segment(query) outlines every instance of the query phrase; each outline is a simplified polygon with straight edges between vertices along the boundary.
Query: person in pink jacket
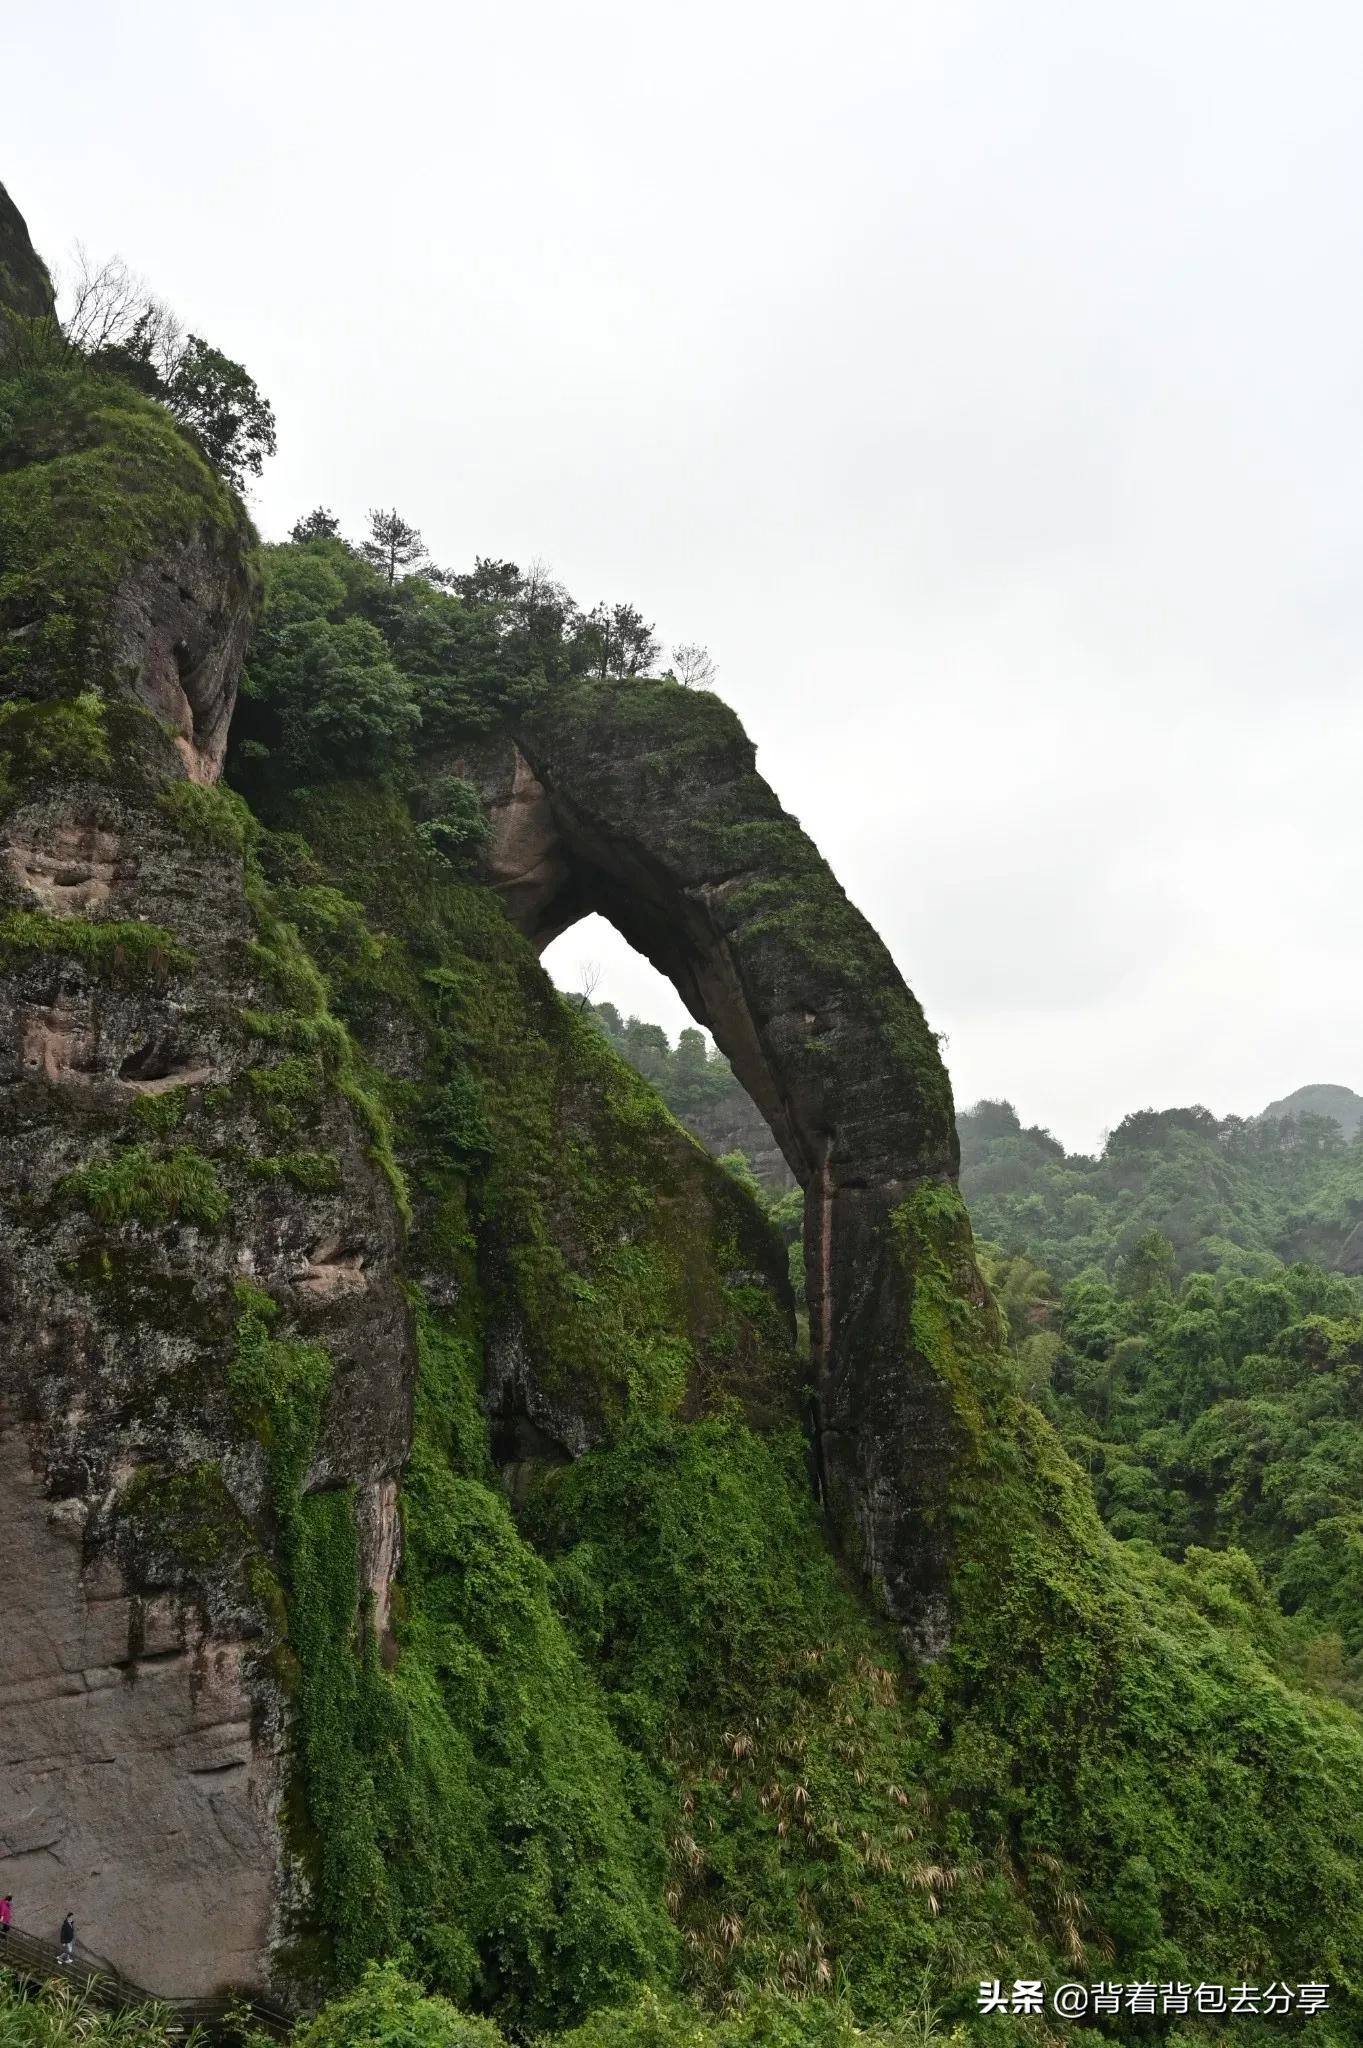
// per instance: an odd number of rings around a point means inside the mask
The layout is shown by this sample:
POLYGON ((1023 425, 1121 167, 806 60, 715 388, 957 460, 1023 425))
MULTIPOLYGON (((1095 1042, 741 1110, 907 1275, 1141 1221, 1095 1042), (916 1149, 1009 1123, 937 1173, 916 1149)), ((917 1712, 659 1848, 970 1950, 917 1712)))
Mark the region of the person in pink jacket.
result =
POLYGON ((12 1916, 12 1895, 6 1893, 0 1900, 0 1939, 7 1939, 10 1931, 12 1916))

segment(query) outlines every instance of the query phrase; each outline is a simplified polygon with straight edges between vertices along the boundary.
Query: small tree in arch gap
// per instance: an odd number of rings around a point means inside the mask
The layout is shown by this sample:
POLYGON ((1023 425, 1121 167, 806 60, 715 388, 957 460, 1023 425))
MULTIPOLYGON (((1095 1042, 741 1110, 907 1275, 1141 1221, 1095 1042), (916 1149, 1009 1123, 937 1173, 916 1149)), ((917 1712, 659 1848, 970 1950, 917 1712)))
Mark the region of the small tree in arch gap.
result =
POLYGON ((602 978, 602 969, 599 962, 592 960, 583 960, 578 965, 578 990, 575 997, 578 1012, 584 1012, 593 1008, 593 1000, 602 978))
POLYGON ((369 537, 361 544, 361 552, 391 586, 399 576, 419 569, 428 561, 427 551, 419 531, 404 520, 395 509, 384 511, 371 509, 369 516, 369 537))
POLYGON ((686 688, 711 689, 717 677, 717 665, 705 647, 696 643, 680 643, 672 649, 675 678, 686 688))

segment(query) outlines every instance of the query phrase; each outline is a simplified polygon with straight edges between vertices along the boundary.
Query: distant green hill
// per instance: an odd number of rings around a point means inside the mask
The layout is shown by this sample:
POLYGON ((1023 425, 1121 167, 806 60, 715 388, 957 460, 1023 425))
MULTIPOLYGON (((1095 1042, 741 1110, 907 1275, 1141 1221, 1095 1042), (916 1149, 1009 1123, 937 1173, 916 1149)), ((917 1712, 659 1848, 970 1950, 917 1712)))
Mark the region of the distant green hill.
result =
POLYGON ((1045 1129, 1023 1126, 1011 1103, 985 1100, 961 1116, 962 1184, 976 1232, 1008 1254, 1026 1254, 1063 1282, 1091 1270, 1114 1279, 1146 1234, 1156 1229, 1169 1240, 1175 1270, 1267 1275, 1282 1264, 1304 1259, 1347 1273, 1363 1272, 1363 1135, 1346 1142, 1336 1122, 1308 1111, 1281 1118, 1217 1118, 1201 1106, 1133 1112, 1112 1133, 1100 1158, 1068 1153, 1045 1129))
POLYGON ((1305 1115, 1330 1118, 1336 1122, 1345 1138, 1352 1138, 1363 1122, 1363 1096, 1341 1084, 1312 1084, 1297 1089, 1287 1096, 1270 1104, 1262 1113, 1262 1120, 1278 1120, 1305 1115))

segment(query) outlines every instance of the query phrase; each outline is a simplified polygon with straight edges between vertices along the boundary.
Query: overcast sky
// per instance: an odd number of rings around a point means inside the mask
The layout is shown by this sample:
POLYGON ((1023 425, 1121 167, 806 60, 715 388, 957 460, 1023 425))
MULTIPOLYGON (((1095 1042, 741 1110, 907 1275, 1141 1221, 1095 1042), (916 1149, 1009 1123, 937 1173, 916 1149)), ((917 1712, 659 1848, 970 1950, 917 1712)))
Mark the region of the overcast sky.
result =
MULTIPOLYGON (((707 642, 769 778, 882 933, 947 1044, 959 1104, 993 1093, 1083 1147, 1132 1107, 1193 1101, 1247 1113, 1308 1080, 1362 1085, 1363 935, 1358 778, 1363 722, 1359 493, 1363 472, 1363 8, 1331 1, 934 0, 470 5, 241 0, 229 11, 151 0, 57 0, 6 19, 3 177, 49 261, 119 251, 200 332, 245 361, 277 408, 281 449, 254 501, 267 538, 321 500, 357 532, 370 504, 397 504, 452 568, 481 554, 546 558, 581 601, 631 599, 665 638, 707 642)), ((602 994, 676 1028, 681 1004, 612 934, 584 925, 558 942, 550 964, 571 985, 583 958, 603 963, 602 994)))

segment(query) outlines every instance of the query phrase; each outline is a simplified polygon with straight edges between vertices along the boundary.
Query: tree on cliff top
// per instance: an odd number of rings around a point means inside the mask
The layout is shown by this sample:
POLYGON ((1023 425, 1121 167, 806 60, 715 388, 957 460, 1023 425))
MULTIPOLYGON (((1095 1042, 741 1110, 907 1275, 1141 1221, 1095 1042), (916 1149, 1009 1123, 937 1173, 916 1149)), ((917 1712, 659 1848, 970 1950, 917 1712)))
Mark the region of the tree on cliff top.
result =
POLYGON ((248 475, 260 476, 265 457, 276 453, 277 441, 273 411, 244 367, 192 333, 179 355, 164 390, 164 400, 173 416, 192 434, 215 469, 239 491, 248 475))
POLYGON ((636 607, 628 604, 606 605, 600 602, 581 622, 574 636, 574 644, 586 672, 622 679, 645 674, 661 649, 652 625, 645 621, 636 607))
POLYGON ((405 520, 395 509, 385 511, 371 509, 369 538, 361 543, 361 552, 391 587, 402 574, 421 571, 429 561, 428 553, 419 531, 405 520))
POLYGON ((318 506, 312 512, 296 520, 290 531, 289 540, 296 544, 303 544, 315 540, 338 540, 342 538, 339 519, 327 507, 318 506))
POLYGON ((696 643, 680 643, 672 649, 674 670, 677 680, 685 687, 711 690, 717 675, 717 665, 706 647, 696 643))
POLYGON ((193 439, 209 462, 234 488, 241 490, 248 476, 260 476, 265 458, 277 452, 276 424, 272 408, 245 367, 193 333, 186 336, 176 315, 116 256, 96 268, 80 250, 63 331, 67 348, 104 374, 119 377, 162 404, 193 439))

